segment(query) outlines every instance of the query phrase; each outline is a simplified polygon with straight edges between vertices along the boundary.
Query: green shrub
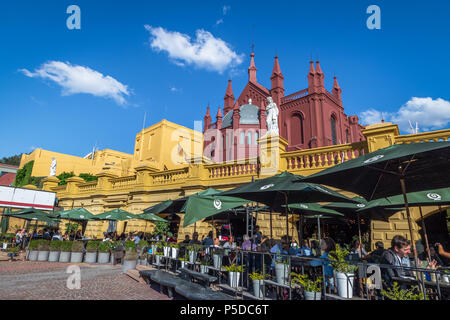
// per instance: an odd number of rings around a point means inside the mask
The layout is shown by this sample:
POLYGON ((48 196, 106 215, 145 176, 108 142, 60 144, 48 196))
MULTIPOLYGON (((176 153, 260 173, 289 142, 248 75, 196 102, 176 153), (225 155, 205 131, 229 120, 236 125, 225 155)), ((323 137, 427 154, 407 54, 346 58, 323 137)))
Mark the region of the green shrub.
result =
POLYGON ((357 270, 357 266, 355 265, 350 264, 344 259, 348 256, 349 252, 347 249, 343 249, 338 245, 340 244, 336 244, 336 249, 337 250, 330 252, 329 256, 328 256, 335 271, 341 273, 353 273, 357 270))
POLYGON ((59 184, 60 186, 68 184, 66 180, 70 178, 75 176, 74 172, 64 172, 59 175, 56 177, 60 180, 59 184))
POLYGON ((64 252, 71 252, 73 243, 73 241, 63 241, 61 245, 61 251, 64 252))
POLYGON ((265 280, 263 279, 267 278, 267 274, 265 275, 264 275, 260 273, 254 272, 249 275, 249 276, 251 280, 265 280))
POLYGON ((99 246, 99 242, 97 241, 88 241, 86 247, 86 251, 89 252, 97 252, 98 246, 99 246))
POLYGON ((291 279, 292 286, 295 286, 295 284, 299 284, 303 287, 304 291, 311 292, 320 292, 321 290, 321 284, 322 280, 319 276, 315 281, 310 280, 307 275, 303 274, 299 274, 292 272, 291 275, 291 279))
POLYGON ((144 240, 140 240, 138 244, 139 247, 142 248, 148 247, 149 245, 148 241, 144 240))
POLYGON ((424 300, 424 296, 422 292, 419 292, 418 288, 417 286, 413 286, 410 290, 406 290, 400 289, 398 283, 394 281, 393 287, 387 290, 387 291, 383 289, 381 291, 382 295, 391 300, 424 300))
POLYGON ((243 272, 243 270, 244 270, 242 266, 238 266, 234 264, 230 265, 232 266, 226 266, 224 267, 226 271, 231 272, 243 272))
POLYGON ((27 163, 20 169, 18 169, 16 175, 15 180, 12 185, 15 187, 22 187, 28 184, 30 184, 31 175, 34 163, 34 161, 31 161, 27 163))
POLYGON ((7 251, 9 253, 18 253, 20 251, 20 247, 16 246, 14 247, 9 247, 7 251))
POLYGON ((37 250, 37 247, 39 243, 39 240, 31 240, 29 244, 29 250, 33 250, 31 251, 37 250))
POLYGON ((178 248, 180 248, 180 244, 176 243, 171 243, 168 245, 172 248, 180 249, 178 248))
POLYGON ((71 251, 74 252, 82 252, 84 247, 84 243, 81 241, 73 241, 71 251))
POLYGON ((99 243, 98 247, 98 251, 103 253, 107 253, 107 252, 111 251, 112 247, 112 244, 108 241, 103 241, 99 243))
POLYGON ((50 251, 60 251, 63 241, 58 240, 54 240, 50 242, 50 251))
POLYGON ((81 173, 80 175, 79 173, 79 177, 86 181, 86 182, 97 181, 98 181, 98 177, 90 174, 85 173, 81 173))
POLYGON ((47 240, 43 240, 43 238, 41 241, 40 239, 37 247, 38 251, 49 251, 49 242, 51 241, 47 240))
POLYGON ((135 251, 135 242, 133 241, 126 241, 124 247, 126 251, 135 251))

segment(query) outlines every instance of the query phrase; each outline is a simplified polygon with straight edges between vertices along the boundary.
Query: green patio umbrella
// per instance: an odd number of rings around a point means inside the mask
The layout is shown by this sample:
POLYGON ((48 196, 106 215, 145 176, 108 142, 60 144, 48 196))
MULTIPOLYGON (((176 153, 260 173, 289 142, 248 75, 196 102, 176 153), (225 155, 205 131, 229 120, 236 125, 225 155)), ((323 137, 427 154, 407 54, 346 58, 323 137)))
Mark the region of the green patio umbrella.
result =
POLYGON ((95 215, 94 215, 90 212, 84 208, 75 208, 77 209, 73 209, 65 211, 59 212, 59 217, 62 219, 72 220, 81 221, 91 221, 95 219, 95 215))
POLYGON ((112 210, 111 210, 98 215, 95 215, 94 218, 96 220, 119 221, 123 221, 126 220, 137 219, 136 215, 126 211, 119 208, 116 209, 112 210))
POLYGON ((345 162, 299 180, 303 182, 311 182, 324 184, 345 190, 351 191, 362 196, 369 201, 390 196, 403 195, 414 253, 417 262, 417 252, 415 246, 407 197, 407 192, 414 192, 437 188, 445 188, 449 186, 450 166, 450 141, 441 141, 439 142, 430 142, 403 144, 396 144, 345 162))
MULTIPOLYGON (((440 189, 435 189, 423 191, 407 193, 406 195, 409 207, 419 207, 420 215, 425 238, 425 243, 428 250, 429 259, 431 260, 428 237, 422 213, 422 206, 438 206, 450 204, 450 188, 438 188, 440 189)), ((405 204, 403 195, 399 195, 395 196, 382 198, 371 201, 364 207, 356 211, 361 212, 378 209, 393 210, 392 208, 396 208, 395 211, 399 211, 402 210, 405 204)))
POLYGON ((5 214, 5 216, 10 217, 22 219, 29 221, 39 221, 48 223, 53 224, 58 222, 58 220, 54 218, 49 217, 47 214, 42 212, 36 211, 37 212, 27 213, 18 214, 15 212, 13 212, 5 214))
POLYGON ((144 213, 148 213, 157 214, 165 212, 165 210, 171 206, 174 202, 173 200, 169 200, 162 202, 155 205, 144 210, 144 213))
POLYGON ((320 185, 312 183, 304 183, 298 182, 302 177, 286 171, 280 174, 252 182, 244 185, 224 192, 219 195, 224 196, 232 196, 250 200, 267 205, 273 209, 280 209, 285 205, 287 235, 289 235, 288 221, 288 210, 287 205, 291 203, 297 203, 301 202, 310 203, 319 202, 342 201, 354 202, 353 200, 339 193, 320 185))
POLYGON ((168 223, 168 221, 154 214, 150 213, 145 213, 141 214, 135 215, 135 219, 144 220, 146 221, 144 232, 145 234, 146 230, 148 221, 157 222, 161 222, 168 223))
POLYGON ((184 220, 183 227, 186 227, 198 221, 203 219, 225 211, 239 207, 250 202, 249 200, 233 197, 217 195, 206 195, 196 194, 189 197, 189 199, 186 203, 185 210, 185 215, 184 220))

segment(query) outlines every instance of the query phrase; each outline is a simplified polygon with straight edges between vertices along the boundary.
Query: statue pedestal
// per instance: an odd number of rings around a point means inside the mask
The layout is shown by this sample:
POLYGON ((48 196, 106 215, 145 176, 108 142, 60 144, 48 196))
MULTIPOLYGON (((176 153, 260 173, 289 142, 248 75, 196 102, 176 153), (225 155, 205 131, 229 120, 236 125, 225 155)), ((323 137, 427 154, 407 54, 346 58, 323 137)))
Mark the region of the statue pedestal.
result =
POLYGON ((259 159, 261 167, 260 176, 269 176, 277 174, 286 170, 285 164, 281 162, 281 153, 286 152, 286 148, 288 144, 288 141, 278 135, 268 133, 262 137, 258 140, 259 148, 259 159))

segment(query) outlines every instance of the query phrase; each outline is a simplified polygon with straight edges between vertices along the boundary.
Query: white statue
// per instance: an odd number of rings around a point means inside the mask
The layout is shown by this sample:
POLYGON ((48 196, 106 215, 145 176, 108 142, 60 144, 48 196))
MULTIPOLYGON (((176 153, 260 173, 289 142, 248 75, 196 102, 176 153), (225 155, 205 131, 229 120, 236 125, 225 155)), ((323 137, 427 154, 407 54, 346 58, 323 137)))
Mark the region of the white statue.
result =
POLYGON ((52 162, 50 168, 50 176, 56 176, 56 169, 57 161, 53 156, 52 158, 52 162))
POLYGON ((278 121, 278 117, 279 111, 277 106, 273 101, 272 97, 269 96, 267 99, 268 103, 268 105, 266 109, 267 119, 266 118, 268 134, 272 134, 279 135, 278 121))

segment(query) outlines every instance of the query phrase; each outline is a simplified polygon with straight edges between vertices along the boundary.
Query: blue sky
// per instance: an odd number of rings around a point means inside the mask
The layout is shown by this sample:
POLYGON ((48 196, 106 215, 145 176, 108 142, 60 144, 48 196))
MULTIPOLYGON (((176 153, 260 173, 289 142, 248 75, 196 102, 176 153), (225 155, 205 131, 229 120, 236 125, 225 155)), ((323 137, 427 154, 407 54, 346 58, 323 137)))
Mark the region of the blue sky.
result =
POLYGON ((449 27, 450 3, 445 1, 267 1, 145 1, 141 0, 115 1, 18 1, 4 3, 0 12, 2 48, 0 52, 0 97, 2 120, 0 131, 0 157, 30 152, 37 147, 58 152, 82 156, 90 152, 96 142, 101 149, 107 148, 133 153, 135 135, 142 129, 144 113, 147 112, 146 127, 164 119, 192 128, 196 120, 202 121, 207 105, 211 105, 214 118, 217 107, 222 106, 228 78, 232 78, 236 98, 246 84, 252 38, 255 44, 255 56, 258 81, 269 88, 274 55, 278 54, 287 94, 306 88, 310 56, 320 59, 326 86, 330 91, 335 74, 341 87, 345 111, 348 115, 358 114, 367 124, 381 117, 399 122, 403 133, 407 133, 406 120, 418 121, 420 130, 449 128, 450 116, 449 61, 450 37, 449 27), (81 7, 81 30, 70 30, 66 27, 67 7, 73 3, 81 7), (377 4, 381 10, 381 30, 369 30, 366 26, 367 6, 377 4), (191 51, 200 36, 213 49, 202 47, 200 52, 191 51), (49 78, 63 73, 70 78, 49 78))

